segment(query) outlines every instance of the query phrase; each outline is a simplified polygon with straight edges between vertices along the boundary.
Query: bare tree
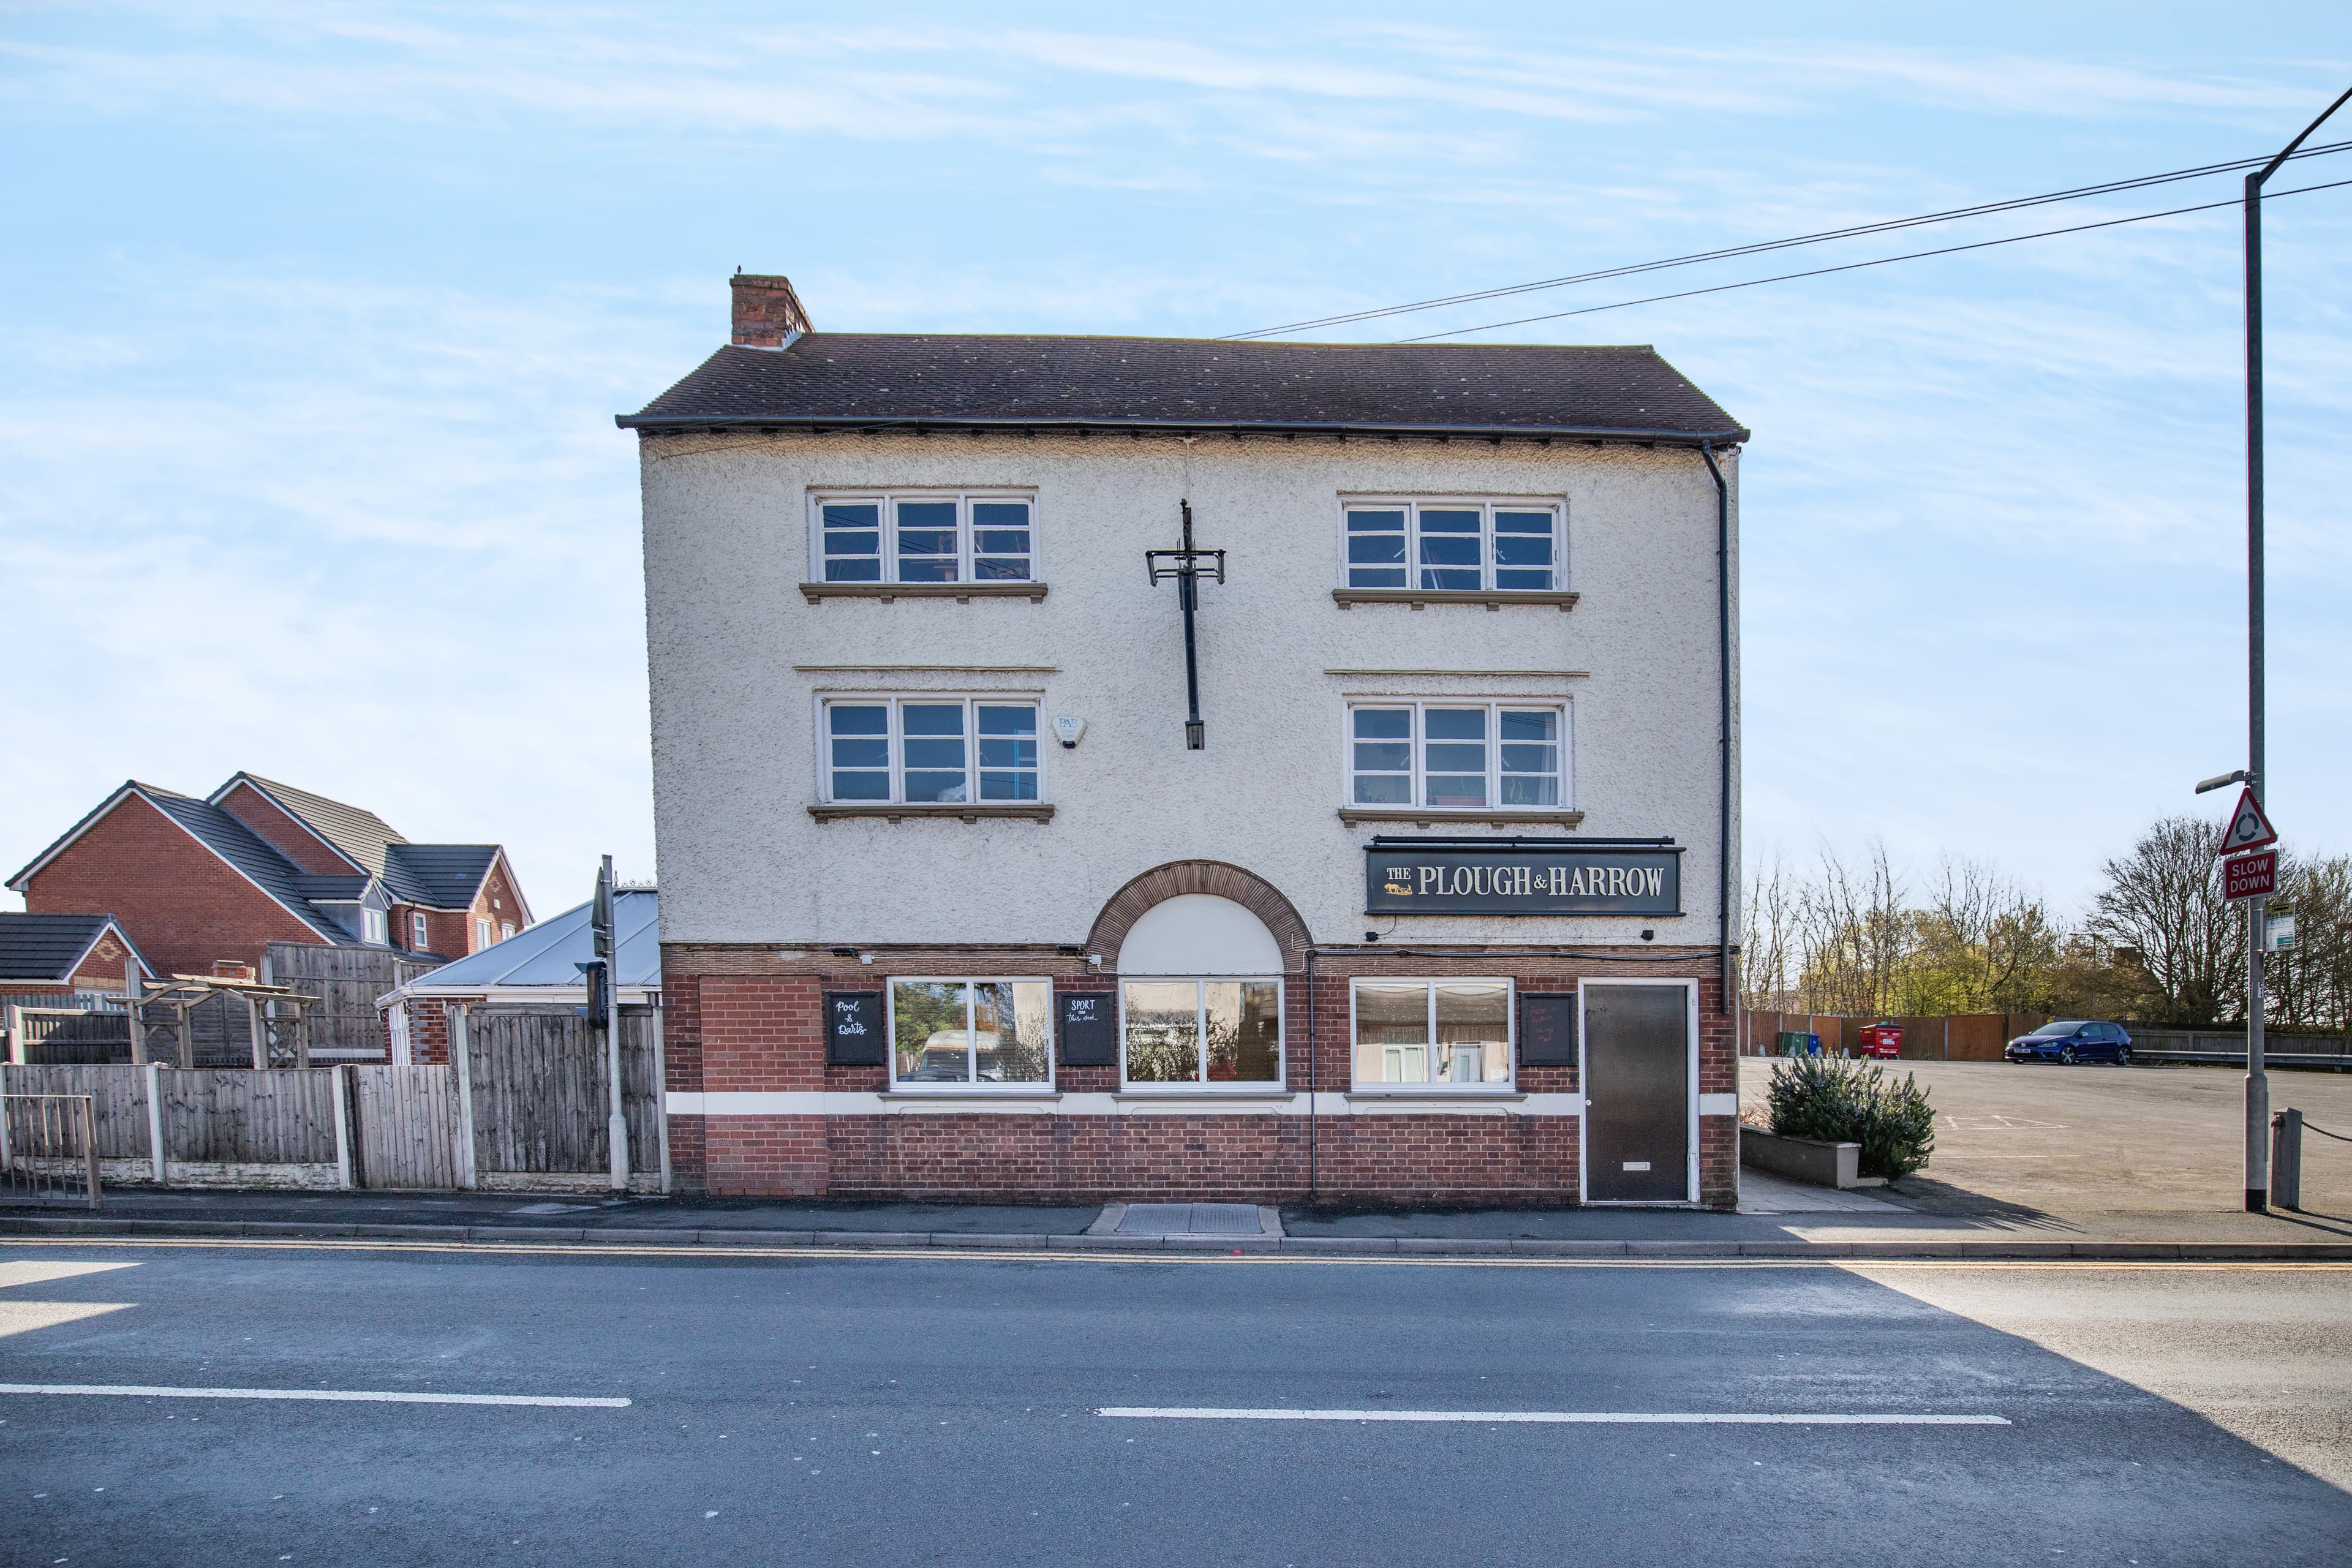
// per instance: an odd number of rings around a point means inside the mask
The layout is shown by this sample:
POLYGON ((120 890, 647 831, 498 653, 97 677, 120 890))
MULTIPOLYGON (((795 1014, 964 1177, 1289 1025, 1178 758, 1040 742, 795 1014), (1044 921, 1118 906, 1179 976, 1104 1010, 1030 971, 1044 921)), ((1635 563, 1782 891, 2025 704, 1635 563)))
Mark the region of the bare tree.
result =
POLYGON ((2292 910, 2296 921, 2296 947, 2266 958, 2266 1016, 2287 1026, 2342 1026, 2352 1020, 2352 856, 2309 859, 2281 848, 2278 896, 2272 900, 2273 911, 2292 910))
POLYGON ((1749 880, 1742 925, 1744 939, 1741 956, 1743 1005, 1749 1009, 1785 1013, 1794 1007, 1792 961, 1799 921, 1798 891, 1792 887, 1787 865, 1776 852, 1769 866, 1757 866, 1749 880))
POLYGON ((2060 955, 2063 935, 2045 901, 1987 861, 1947 856, 1941 860, 1936 882, 1916 919, 1916 945, 1899 984, 1901 1011, 1916 1013, 2037 1010, 2048 1005, 2049 976, 2060 955))
POLYGON ((1904 906, 1906 889, 1882 842, 1874 840, 1859 865, 1850 866, 1826 845, 1821 851, 1821 879, 1802 889, 1798 899, 1800 983, 1811 1010, 1852 1015, 1889 1011, 1895 977, 1912 943, 1913 918, 1904 906))
POLYGON ((2130 852, 2105 862, 2105 886, 2097 896, 2085 929, 2114 946, 2136 949, 2150 983, 2152 1008, 2163 1016, 2147 1021, 2207 1026, 2243 1015, 2244 948, 2243 920, 2223 897, 2217 851, 2218 826, 2193 816, 2162 817, 2144 832, 2130 852))

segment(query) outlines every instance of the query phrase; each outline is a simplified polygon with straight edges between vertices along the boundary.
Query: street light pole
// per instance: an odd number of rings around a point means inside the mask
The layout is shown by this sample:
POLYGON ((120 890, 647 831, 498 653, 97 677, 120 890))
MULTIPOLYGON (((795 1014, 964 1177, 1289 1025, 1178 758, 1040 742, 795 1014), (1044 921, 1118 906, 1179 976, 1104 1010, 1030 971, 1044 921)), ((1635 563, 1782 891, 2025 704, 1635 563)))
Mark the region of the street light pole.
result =
MULTIPOLYGON (((2246 370, 2249 735, 2248 785, 2260 800, 2266 785, 2264 630, 2264 499, 2261 237, 2261 205, 2264 183, 2313 132, 2352 97, 2348 89, 2261 170, 2245 176, 2243 203, 2244 296, 2246 370)), ((2263 959, 2266 899, 2258 895, 2249 900, 2247 1026, 2248 1068, 2245 1091, 2244 1208, 2249 1212, 2264 1212, 2267 1206, 2269 1114, 2268 1089, 2263 1059, 2264 1037, 2263 959)))

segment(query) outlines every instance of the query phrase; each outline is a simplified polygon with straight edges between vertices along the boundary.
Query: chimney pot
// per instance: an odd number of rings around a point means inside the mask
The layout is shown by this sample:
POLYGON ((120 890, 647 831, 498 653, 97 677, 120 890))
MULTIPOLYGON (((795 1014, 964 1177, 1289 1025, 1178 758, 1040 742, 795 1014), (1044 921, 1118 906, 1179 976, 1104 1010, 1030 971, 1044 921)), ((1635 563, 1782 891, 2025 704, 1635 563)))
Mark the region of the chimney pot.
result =
POLYGON ((780 275, 751 275, 739 272, 730 279, 732 296, 732 342, 738 345, 774 349, 782 347, 787 337, 813 330, 805 311, 787 278, 780 275))

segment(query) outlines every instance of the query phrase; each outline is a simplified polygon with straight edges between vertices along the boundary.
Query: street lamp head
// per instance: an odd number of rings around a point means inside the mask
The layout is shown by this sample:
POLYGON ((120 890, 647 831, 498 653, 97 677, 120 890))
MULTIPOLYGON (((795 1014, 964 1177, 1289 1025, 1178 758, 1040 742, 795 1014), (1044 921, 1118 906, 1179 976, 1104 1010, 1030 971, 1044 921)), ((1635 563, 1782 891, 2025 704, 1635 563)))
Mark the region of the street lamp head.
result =
POLYGON ((2203 780, 2195 786, 2195 794, 2201 795, 2234 784, 2251 782, 2252 774, 2242 769, 2203 780))

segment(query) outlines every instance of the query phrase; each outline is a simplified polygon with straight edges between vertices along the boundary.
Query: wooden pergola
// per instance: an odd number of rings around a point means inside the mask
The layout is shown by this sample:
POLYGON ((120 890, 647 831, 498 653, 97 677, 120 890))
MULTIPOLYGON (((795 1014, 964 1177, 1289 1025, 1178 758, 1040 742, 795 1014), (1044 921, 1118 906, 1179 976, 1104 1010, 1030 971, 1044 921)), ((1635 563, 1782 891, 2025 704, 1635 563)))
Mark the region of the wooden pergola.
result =
POLYGON ((143 1066, 152 1059, 153 1036, 158 1030, 171 1029, 170 1057, 183 1070, 194 1068, 191 1012, 216 996, 240 998, 248 1016, 253 1068, 263 1069, 277 1065, 308 1068, 310 1037, 310 1010, 320 999, 280 985, 222 976, 174 974, 164 980, 152 980, 127 973, 131 1062, 143 1066), (146 1010, 156 1005, 171 1009, 169 1020, 150 1023, 146 1010))

